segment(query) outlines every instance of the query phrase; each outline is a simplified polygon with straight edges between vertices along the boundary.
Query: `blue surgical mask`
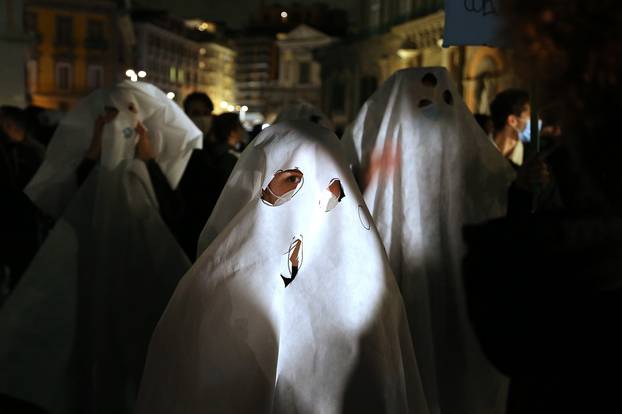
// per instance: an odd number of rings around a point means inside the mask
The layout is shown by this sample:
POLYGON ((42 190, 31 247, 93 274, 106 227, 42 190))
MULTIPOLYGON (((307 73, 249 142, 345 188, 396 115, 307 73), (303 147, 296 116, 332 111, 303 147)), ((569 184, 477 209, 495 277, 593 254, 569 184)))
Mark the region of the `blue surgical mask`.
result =
MULTIPOLYGON (((530 143, 531 141, 531 119, 529 119, 526 124, 525 128, 523 130, 519 132, 519 136, 520 140, 524 143, 530 143)), ((542 120, 538 120, 538 132, 541 132, 542 128, 542 120)))

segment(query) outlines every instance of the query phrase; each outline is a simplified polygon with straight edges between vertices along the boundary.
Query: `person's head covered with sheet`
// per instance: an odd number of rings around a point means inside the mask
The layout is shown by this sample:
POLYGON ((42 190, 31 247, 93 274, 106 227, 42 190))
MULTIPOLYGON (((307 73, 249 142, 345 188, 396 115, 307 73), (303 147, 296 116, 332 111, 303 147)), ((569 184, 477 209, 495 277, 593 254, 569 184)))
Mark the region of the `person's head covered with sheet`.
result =
POLYGON ((116 114, 113 120, 104 126, 100 164, 102 170, 111 171, 125 160, 132 160, 135 156, 135 147, 137 142, 136 125, 140 121, 149 132, 149 138, 156 154, 155 160, 173 188, 177 186, 193 149, 201 146, 201 133, 176 103, 167 98, 163 92, 153 85, 141 82, 124 81, 111 88, 99 89, 77 103, 75 108, 63 118, 52 139, 46 153, 46 157, 42 166, 25 190, 28 196, 45 212, 55 217, 59 217, 76 190, 75 171, 84 158, 92 139, 94 127, 97 117, 114 110, 116 114))
POLYGON ((138 400, 139 413, 165 413, 174 408, 190 414, 206 411, 246 413, 267 412, 357 412, 370 407, 377 412, 426 412, 401 300, 381 244, 358 189, 342 155, 337 137, 326 129, 301 121, 280 123, 263 131, 242 154, 207 224, 200 243, 204 250, 191 270, 182 279, 153 336, 138 400))
POLYGON ((368 99, 342 139, 352 167, 365 192, 365 198, 382 239, 404 298, 427 398, 431 407, 466 413, 486 412, 499 401, 498 397, 503 389, 503 381, 483 357, 470 330, 464 307, 460 267, 463 252, 462 225, 504 215, 506 196, 512 177, 511 169, 479 126, 463 101, 447 70, 443 68, 417 68, 397 71, 368 99))

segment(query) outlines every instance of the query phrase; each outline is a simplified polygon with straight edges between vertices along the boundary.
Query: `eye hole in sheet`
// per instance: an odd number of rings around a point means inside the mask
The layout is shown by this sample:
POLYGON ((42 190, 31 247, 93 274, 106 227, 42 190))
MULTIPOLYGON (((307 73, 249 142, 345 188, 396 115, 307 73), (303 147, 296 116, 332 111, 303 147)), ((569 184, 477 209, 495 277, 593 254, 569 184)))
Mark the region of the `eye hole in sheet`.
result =
POLYGON ((281 274, 282 279, 286 288, 292 283, 298 274, 302 266, 303 258, 303 247, 302 238, 296 238, 291 244, 288 251, 287 261, 288 265, 288 270, 289 276, 285 276, 281 274))
POLYGON ((422 84, 428 87, 435 87, 438 83, 437 79, 435 75, 431 73, 427 73, 421 80, 422 84))
POLYGON ((271 181, 262 191, 261 199, 267 205, 276 207, 284 204, 291 200, 300 190, 304 183, 304 175, 299 169, 296 168, 292 169, 276 171, 271 181))
POLYGON ((321 209, 325 212, 329 212, 333 210, 341 201, 345 196, 343 188, 339 179, 334 177, 330 182, 328 186, 320 196, 319 205, 321 209))

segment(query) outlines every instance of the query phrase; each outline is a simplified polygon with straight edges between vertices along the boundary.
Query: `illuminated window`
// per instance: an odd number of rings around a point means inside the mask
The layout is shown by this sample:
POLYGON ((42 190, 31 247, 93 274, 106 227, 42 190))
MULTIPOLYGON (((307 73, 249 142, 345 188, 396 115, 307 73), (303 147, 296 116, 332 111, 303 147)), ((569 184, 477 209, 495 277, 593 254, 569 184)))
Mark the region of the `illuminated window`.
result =
POLYGON ((176 74, 177 72, 175 67, 170 67, 169 72, 169 78, 171 82, 175 82, 177 77, 176 74))
POLYGON ((182 83, 185 82, 185 73, 183 69, 179 69, 177 78, 178 82, 182 83))

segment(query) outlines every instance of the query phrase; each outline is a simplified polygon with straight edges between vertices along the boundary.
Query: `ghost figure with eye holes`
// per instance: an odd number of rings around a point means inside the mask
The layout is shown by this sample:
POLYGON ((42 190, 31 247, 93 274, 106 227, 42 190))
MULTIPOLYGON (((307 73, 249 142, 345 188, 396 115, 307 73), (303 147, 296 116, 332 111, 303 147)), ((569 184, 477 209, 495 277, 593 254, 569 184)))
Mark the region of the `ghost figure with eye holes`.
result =
POLYGON ((24 191, 36 206, 57 221, 0 313, 0 394, 28 402, 50 413, 90 412, 97 406, 97 412, 132 413, 150 336, 179 279, 190 267, 190 263, 163 219, 154 188, 155 179, 146 163, 135 157, 137 138, 136 127, 140 121, 147 127, 161 178, 175 188, 194 148, 200 147, 202 134, 179 107, 154 86, 140 82, 122 82, 113 87, 95 91, 79 102, 61 121, 47 149, 45 162, 24 191), (93 142, 94 126, 98 128, 103 111, 117 112, 115 117, 103 126, 100 157, 80 184, 77 175, 93 142))
POLYGON ((430 410, 435 414, 466 414, 499 413, 504 411, 507 381, 485 357, 475 336, 468 318, 462 280, 461 266, 465 251, 462 239, 463 225, 483 222, 505 214, 507 191, 513 178, 513 171, 475 121, 447 70, 439 67, 421 67, 401 70, 392 75, 364 104, 355 120, 345 133, 342 141, 350 162, 364 189, 364 196, 378 229, 405 302, 414 345, 430 410))
POLYGON ((138 413, 202 412, 269 413, 355 413, 364 412, 427 413, 403 304, 380 241, 353 178, 344 161, 338 139, 330 131, 307 122, 287 121, 264 130, 242 154, 201 236, 200 246, 206 246, 196 263, 181 280, 152 337, 138 400, 138 413))

